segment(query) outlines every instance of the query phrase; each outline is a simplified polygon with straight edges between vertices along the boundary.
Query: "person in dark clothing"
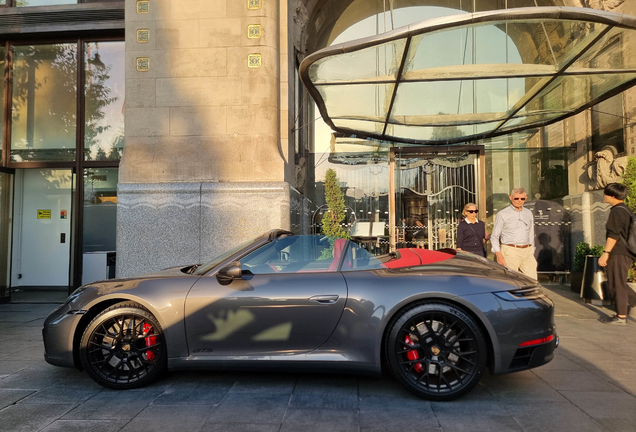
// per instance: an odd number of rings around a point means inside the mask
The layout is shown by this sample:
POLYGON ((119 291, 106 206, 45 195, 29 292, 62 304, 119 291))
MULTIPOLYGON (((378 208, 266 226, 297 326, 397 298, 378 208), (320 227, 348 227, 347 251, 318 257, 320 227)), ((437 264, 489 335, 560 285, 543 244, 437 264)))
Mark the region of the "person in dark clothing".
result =
POLYGON ((457 235, 457 250, 469 252, 485 257, 486 253, 484 246, 489 237, 486 233, 484 222, 477 220, 477 214, 478 212, 477 205, 473 203, 469 203, 464 206, 462 214, 465 218, 458 224, 457 235))
POLYGON ((633 215, 632 211, 622 202, 627 196, 627 187, 618 183, 611 183, 604 188, 604 201, 612 206, 606 226, 606 240, 605 249, 599 260, 599 265, 606 268, 609 291, 615 301, 617 314, 611 317, 600 319, 601 322, 609 324, 626 325, 630 307, 636 306, 636 295, 627 284, 627 273, 636 258, 627 249, 625 245, 628 237, 633 215))

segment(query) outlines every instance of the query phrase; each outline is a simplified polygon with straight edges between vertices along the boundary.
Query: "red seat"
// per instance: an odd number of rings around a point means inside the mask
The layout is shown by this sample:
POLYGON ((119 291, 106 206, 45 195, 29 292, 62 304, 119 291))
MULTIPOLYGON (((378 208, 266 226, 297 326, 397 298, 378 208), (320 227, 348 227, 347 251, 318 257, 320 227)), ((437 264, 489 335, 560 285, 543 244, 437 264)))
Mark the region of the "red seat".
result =
POLYGON ((334 257, 328 269, 328 271, 336 271, 338 267, 339 261, 347 241, 346 239, 336 239, 334 245, 334 257))

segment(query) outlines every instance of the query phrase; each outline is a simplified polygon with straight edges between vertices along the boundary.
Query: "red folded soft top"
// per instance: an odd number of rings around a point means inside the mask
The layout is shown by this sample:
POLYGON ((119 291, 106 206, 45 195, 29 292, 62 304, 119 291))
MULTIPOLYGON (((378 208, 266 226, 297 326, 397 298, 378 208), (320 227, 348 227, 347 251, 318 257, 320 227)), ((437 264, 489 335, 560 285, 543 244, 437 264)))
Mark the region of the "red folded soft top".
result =
POLYGON ((397 257, 383 263, 388 268, 394 269, 435 263, 447 260, 452 258, 456 255, 450 251, 452 250, 444 251, 437 251, 425 249, 413 248, 406 248, 402 249, 398 249, 397 257))

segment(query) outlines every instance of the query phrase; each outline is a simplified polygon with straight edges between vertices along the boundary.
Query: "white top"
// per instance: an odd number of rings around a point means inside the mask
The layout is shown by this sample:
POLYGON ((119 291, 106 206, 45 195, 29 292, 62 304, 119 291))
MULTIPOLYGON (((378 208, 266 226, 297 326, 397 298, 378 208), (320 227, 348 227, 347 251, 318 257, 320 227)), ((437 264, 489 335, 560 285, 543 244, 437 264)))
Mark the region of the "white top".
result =
POLYGON ((500 244, 525 245, 530 245, 535 250, 534 239, 534 217, 532 211, 526 208, 518 211, 512 204, 497 213, 491 237, 492 251, 495 253, 500 251, 500 244))

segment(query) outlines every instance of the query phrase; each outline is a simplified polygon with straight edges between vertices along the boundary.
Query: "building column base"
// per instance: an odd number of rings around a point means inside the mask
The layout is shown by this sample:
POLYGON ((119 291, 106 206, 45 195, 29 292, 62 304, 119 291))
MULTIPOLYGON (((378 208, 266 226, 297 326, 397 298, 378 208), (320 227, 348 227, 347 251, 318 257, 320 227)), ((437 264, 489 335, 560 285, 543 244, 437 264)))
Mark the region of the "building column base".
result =
POLYGON ((117 238, 117 277, 127 277, 180 265, 203 263, 236 246, 269 230, 278 228, 290 229, 290 188, 287 182, 250 182, 232 183, 204 182, 176 183, 139 184, 123 183, 118 184, 117 238))

